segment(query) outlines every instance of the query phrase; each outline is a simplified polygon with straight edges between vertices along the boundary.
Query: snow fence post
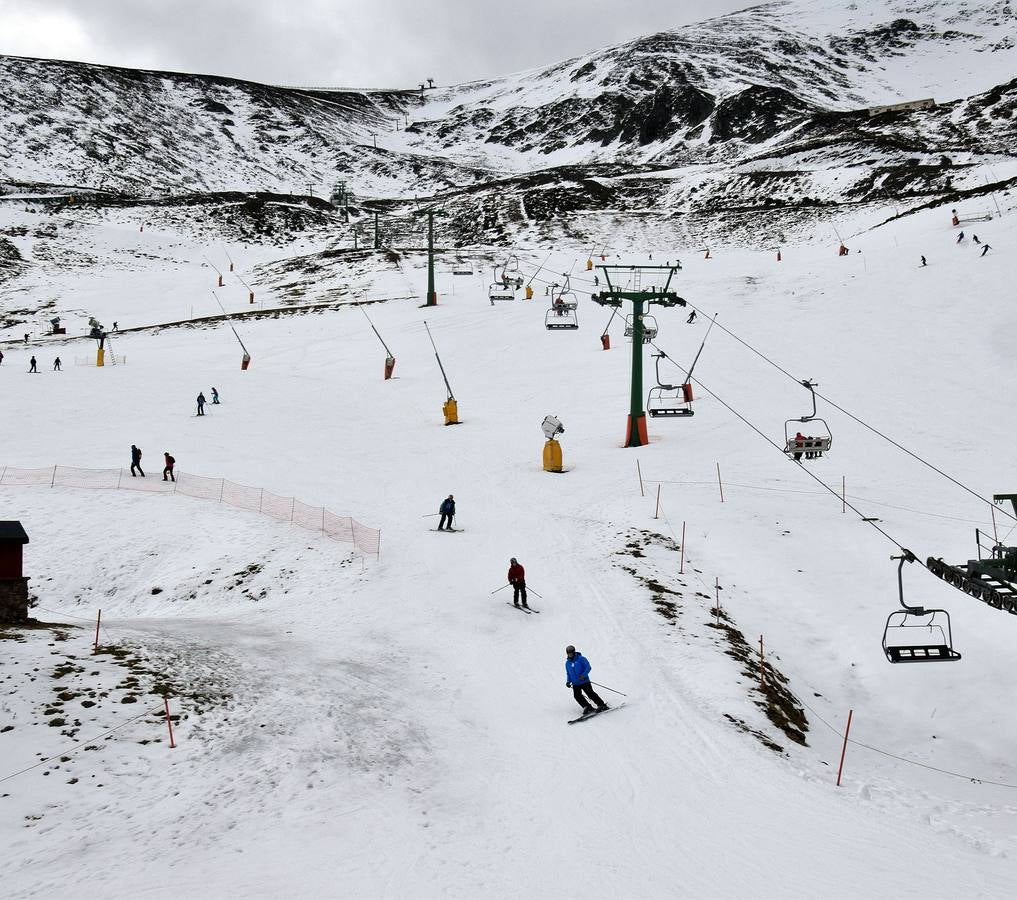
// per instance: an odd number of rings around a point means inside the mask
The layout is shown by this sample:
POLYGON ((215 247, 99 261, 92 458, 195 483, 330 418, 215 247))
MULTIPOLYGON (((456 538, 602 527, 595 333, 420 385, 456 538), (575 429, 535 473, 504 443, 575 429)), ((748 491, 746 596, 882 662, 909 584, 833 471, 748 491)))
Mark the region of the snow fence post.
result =
POLYGON ((764 656, 763 635, 760 635, 759 641, 760 655, 759 659, 760 671, 760 689, 761 693, 765 693, 764 672, 764 668, 765 660, 764 656))
POLYGON ((93 649, 95 653, 98 649, 99 643, 99 637, 101 617, 101 609, 98 610, 97 619, 95 637, 93 649))
POLYGON ((263 513, 263 500, 264 488, 260 489, 259 504, 259 513, 263 513))
POLYGON ((51 479, 51 487, 55 485, 55 479, 57 468, 55 464, 53 468, 53 473, 51 479))
POLYGON ((846 476, 842 475, 842 513, 846 513, 846 476))
POLYGON ((169 734, 169 748, 173 749, 176 747, 174 739, 172 725, 168 703, 168 698, 164 697, 164 702, 165 716, 169 734))
POLYGON ((661 486, 658 481, 658 486, 656 500, 656 507, 655 512, 654 519, 658 519, 660 510, 660 494, 661 486))
POLYGON ((719 463, 718 461, 716 464, 717 476, 720 495, 720 500, 723 504, 724 500, 723 489, 722 485, 721 474, 719 463))
POLYGON ((719 592, 720 588, 719 581, 719 577, 715 577, 715 612, 716 618, 715 623, 717 627, 719 627, 720 617, 720 609, 719 592))
POLYGON ((121 487, 122 476, 123 472, 123 468, 121 467, 118 472, 118 479, 116 489, 120 489, 121 487))
POLYGON ((836 786, 840 787, 842 773, 846 752, 847 743, 854 710, 849 710, 849 714, 845 731, 837 777, 836 786))
POLYGON ((640 464, 637 458, 637 472, 639 479, 641 497, 645 496, 640 464))

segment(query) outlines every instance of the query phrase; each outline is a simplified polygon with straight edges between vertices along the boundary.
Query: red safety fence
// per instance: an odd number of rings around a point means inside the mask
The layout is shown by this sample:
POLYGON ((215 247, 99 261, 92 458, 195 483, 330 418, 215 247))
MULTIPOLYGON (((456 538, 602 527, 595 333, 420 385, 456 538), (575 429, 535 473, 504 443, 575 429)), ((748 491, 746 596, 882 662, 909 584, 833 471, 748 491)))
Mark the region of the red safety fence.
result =
POLYGON ((133 477, 128 469, 88 469, 60 466, 37 469, 0 467, 0 486, 57 486, 83 488, 132 490, 159 493, 179 493, 195 498, 225 503, 233 507, 263 514, 281 522, 289 522, 308 530, 318 532, 333 540, 352 544, 356 549, 366 554, 380 555, 380 530, 368 527, 347 516, 338 516, 323 507, 310 506, 294 498, 277 495, 260 488, 239 484, 220 478, 212 478, 176 471, 176 481, 164 481, 154 472, 151 477, 133 477))

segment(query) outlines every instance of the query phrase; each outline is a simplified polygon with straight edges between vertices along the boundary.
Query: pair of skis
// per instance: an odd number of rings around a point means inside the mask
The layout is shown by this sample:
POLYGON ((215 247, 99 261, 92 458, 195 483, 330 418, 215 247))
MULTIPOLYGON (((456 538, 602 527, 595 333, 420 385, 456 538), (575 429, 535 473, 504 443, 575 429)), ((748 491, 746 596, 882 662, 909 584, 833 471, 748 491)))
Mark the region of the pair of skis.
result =
POLYGON ((517 609, 527 614, 538 614, 541 612, 528 606, 524 607, 509 601, 506 605, 512 606, 517 609))
POLYGON ((621 703, 603 710, 595 709, 590 712, 585 713, 575 719, 569 720, 567 724, 571 725, 594 718, 605 713, 622 708, 627 704, 621 703))

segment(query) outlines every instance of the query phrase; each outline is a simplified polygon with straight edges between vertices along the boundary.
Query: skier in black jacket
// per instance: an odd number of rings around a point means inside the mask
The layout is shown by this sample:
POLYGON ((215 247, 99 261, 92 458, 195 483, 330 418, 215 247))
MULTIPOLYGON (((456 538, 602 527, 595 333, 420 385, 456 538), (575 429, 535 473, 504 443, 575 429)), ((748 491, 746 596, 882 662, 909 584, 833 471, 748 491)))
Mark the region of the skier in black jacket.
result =
POLYGON ((455 514, 455 501, 451 493, 442 503, 439 510, 441 516, 438 528, 438 530, 443 530, 453 531, 452 524, 455 514))
POLYGON ((137 469, 140 473, 142 477, 146 477, 141 465, 142 451, 137 446, 132 444, 131 447, 131 456, 132 460, 131 467, 131 473, 132 477, 136 477, 135 469, 137 469))

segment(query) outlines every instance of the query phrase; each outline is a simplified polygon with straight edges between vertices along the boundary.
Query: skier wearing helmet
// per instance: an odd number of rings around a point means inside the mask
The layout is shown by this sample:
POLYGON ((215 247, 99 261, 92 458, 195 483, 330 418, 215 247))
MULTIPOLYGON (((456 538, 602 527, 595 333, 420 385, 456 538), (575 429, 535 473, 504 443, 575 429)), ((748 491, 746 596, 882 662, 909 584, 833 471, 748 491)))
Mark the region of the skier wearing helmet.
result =
POLYGON ((514 597, 513 601, 515 606, 520 606, 520 600, 522 608, 528 609, 526 588, 525 581, 525 572, 523 566, 519 564, 516 558, 511 558, 508 573, 508 582, 513 586, 514 592, 514 597))
POLYGON ((577 703, 582 707, 584 715, 606 710, 608 706, 594 690, 589 678, 589 674, 592 668, 590 662, 570 644, 566 649, 566 656, 565 667, 567 678, 566 686, 571 688, 577 703), (597 704, 596 711, 590 704, 590 700, 597 704))

